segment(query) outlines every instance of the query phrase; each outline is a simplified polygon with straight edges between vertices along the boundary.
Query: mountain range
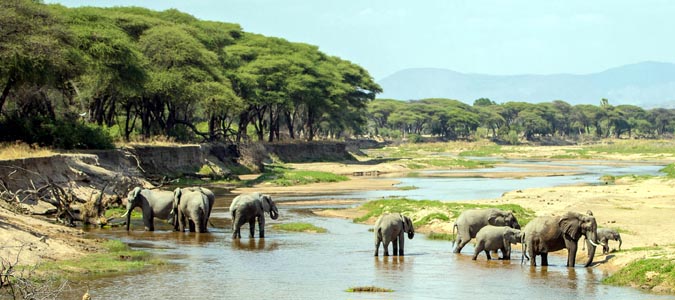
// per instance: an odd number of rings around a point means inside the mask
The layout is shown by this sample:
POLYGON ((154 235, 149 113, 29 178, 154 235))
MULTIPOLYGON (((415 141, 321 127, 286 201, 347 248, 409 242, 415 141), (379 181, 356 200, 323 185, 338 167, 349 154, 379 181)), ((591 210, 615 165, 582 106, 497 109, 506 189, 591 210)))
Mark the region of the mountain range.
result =
POLYGON ((497 103, 512 101, 519 101, 536 103, 562 100, 571 104, 588 104, 599 105, 602 98, 608 98, 610 105, 631 104, 646 108, 675 108, 675 64, 659 62, 642 62, 609 69, 602 72, 587 74, 517 75, 491 75, 455 72, 451 70, 430 68, 417 68, 401 70, 378 81, 384 92, 377 97, 404 100, 412 100, 428 98, 446 98, 459 100, 468 104, 473 104, 474 100, 480 98, 488 98, 497 103))

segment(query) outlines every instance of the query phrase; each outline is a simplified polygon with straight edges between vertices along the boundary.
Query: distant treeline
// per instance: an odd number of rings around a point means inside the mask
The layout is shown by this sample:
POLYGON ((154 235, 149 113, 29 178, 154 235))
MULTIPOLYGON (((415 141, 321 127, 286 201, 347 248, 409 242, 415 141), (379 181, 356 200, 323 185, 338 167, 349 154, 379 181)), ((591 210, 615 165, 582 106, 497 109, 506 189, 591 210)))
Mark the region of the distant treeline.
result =
POLYGON ((19 140, 65 148, 97 148, 111 146, 111 137, 123 140, 156 136, 168 136, 180 141, 241 141, 249 138, 272 141, 282 138, 300 138, 311 140, 317 137, 340 136, 346 133, 358 133, 366 124, 366 104, 382 91, 365 69, 348 61, 323 53, 315 46, 245 32, 236 24, 200 20, 176 10, 156 11, 135 7, 98 8, 93 7, 71 8, 28 0, 2 0, 0 7, 0 140, 8 141, 19 140))
POLYGON ((522 137, 530 141, 548 137, 576 138, 586 136, 601 138, 611 137, 618 138, 653 138, 671 137, 675 129, 675 110, 671 109, 657 108, 648 110, 632 105, 611 106, 608 99, 600 99, 598 106, 585 104, 575 105, 559 100, 543 103, 508 102, 500 104, 485 98, 474 100, 473 106, 455 100, 445 99, 426 99, 406 102, 388 99, 377 99, 369 104, 368 111, 370 122, 368 133, 396 138, 410 135, 417 137, 424 135, 431 135, 450 140, 484 137, 515 143, 522 137))

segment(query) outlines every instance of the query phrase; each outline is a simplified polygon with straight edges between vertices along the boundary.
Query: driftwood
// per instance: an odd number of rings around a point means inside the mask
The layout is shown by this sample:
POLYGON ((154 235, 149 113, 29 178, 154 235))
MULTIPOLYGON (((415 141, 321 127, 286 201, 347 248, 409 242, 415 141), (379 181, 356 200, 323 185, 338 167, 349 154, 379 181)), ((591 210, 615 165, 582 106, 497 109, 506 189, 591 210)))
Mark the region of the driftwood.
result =
POLYGON ((100 190, 98 196, 94 199, 85 200, 77 197, 70 188, 64 188, 56 184, 52 179, 47 177, 45 185, 38 187, 31 181, 32 189, 19 189, 15 191, 10 190, 4 181, 0 178, 0 204, 15 212, 26 214, 34 214, 25 206, 28 204, 35 204, 40 201, 51 204, 55 208, 44 211, 44 215, 53 215, 58 222, 71 226, 75 226, 76 220, 85 224, 90 224, 102 226, 107 224, 112 218, 109 219, 105 217, 106 204, 103 200, 104 191, 108 186, 107 182, 100 190), (82 208, 73 207, 77 205, 82 208))

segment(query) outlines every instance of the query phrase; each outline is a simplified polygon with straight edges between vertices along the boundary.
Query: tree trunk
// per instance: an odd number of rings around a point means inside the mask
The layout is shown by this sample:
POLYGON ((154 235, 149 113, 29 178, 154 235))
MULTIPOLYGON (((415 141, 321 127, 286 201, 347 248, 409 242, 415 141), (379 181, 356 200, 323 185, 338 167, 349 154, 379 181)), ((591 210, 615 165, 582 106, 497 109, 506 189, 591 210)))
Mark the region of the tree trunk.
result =
POLYGON ((5 103, 9 93, 12 87, 14 86, 15 82, 12 77, 13 76, 10 76, 7 81, 1 95, 0 96, 0 115, 3 111, 4 103, 5 103))

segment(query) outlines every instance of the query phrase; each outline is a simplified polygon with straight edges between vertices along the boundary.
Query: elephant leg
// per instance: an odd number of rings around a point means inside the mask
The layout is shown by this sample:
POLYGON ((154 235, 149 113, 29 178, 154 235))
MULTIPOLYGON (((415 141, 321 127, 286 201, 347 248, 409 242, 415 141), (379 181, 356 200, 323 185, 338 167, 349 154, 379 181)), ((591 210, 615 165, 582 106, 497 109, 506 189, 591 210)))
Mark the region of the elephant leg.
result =
POLYGON ((505 260, 510 260, 511 248, 510 244, 507 243, 502 250, 502 259, 505 260))
POLYGON ((264 215, 260 215, 258 219, 259 232, 259 236, 260 238, 264 238, 265 236, 265 229, 264 231, 265 222, 264 215))
POLYGON ((491 255, 489 250, 484 250, 485 254, 486 254, 487 260, 491 260, 491 258, 492 260, 491 255))
POLYGON ((250 238, 254 238, 255 222, 255 220, 251 220, 247 223, 249 223, 250 234, 249 236, 250 238))
POLYGON ((534 249, 534 245, 533 244, 529 244, 527 248, 527 252, 530 258, 531 258, 530 263, 531 266, 536 266, 536 258, 534 249))
POLYGON ((389 256, 389 250, 388 252, 390 242, 391 242, 389 238, 387 237, 385 237, 383 241, 383 244, 384 256, 389 256))
POLYGON ((468 229, 468 228, 465 230, 459 230, 457 235, 459 236, 458 240, 458 244, 454 250, 452 251, 455 253, 460 253, 462 249, 471 239, 470 233, 468 229))
POLYGON ((483 251, 484 247, 484 243, 482 242, 478 242, 474 250, 474 254, 473 255, 472 260, 476 260, 478 255, 483 251))
MULTIPOLYGON (((568 254, 567 267, 574 267, 575 265, 576 256, 577 250, 577 241, 569 240, 565 240, 565 244, 567 249, 568 249, 568 254)), ((590 247, 589 250, 590 252, 590 247)))
POLYGON ((196 232, 196 223, 194 218, 190 218, 188 221, 189 228, 189 232, 196 232))
POLYGON ((397 236, 398 237, 394 237, 393 241, 392 239, 393 254, 394 256, 398 256, 399 253, 398 253, 399 237, 397 236))
POLYGON ((378 256, 379 252, 379 248, 380 244, 382 241, 380 237, 378 236, 376 236, 375 241, 375 249, 374 256, 378 256))
POLYGON ((146 231, 154 231, 154 216, 151 208, 148 209, 143 211, 143 217, 144 227, 146 231))
POLYGON ((232 215, 234 215, 233 222, 233 233, 232 238, 234 239, 241 238, 241 234, 240 233, 241 227, 243 224, 244 223, 239 215, 235 214, 232 215))
POLYGON ((548 266, 548 253, 546 252, 540 254, 541 258, 541 265, 544 266, 548 266))
POLYGON ((399 249, 398 255, 400 256, 404 256, 404 243, 405 239, 404 232, 401 232, 398 238, 399 245, 399 249))

